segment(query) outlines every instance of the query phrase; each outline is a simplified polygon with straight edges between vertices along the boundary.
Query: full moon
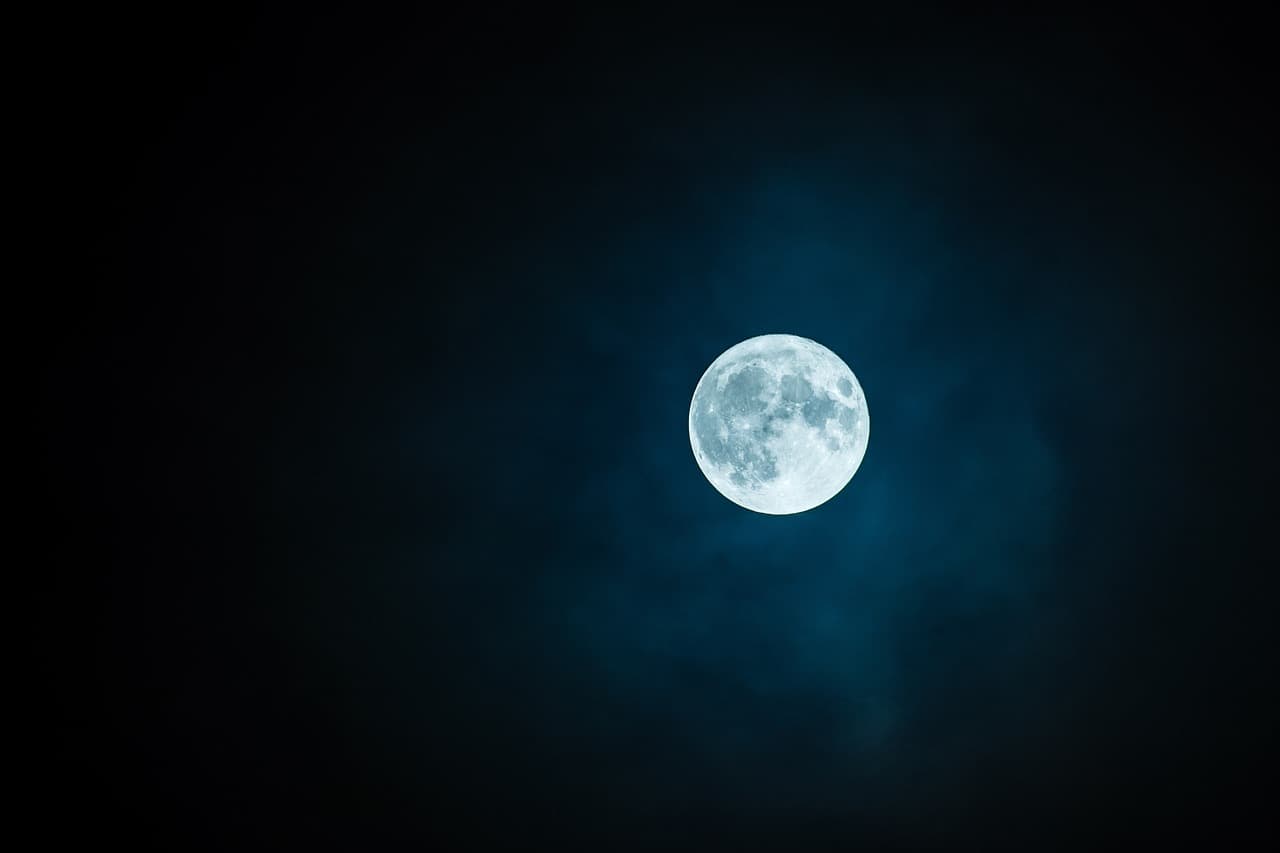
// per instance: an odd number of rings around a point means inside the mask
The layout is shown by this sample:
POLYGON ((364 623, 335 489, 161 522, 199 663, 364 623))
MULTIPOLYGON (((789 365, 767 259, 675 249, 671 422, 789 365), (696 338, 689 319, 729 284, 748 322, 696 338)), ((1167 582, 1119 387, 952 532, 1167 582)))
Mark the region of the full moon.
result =
POLYGON ((721 354, 707 369, 694 390, 689 413, 689 435, 694 455, 703 474, 722 495, 744 508, 771 515, 795 514, 819 506, 841 491, 855 474, 866 452, 869 434, 869 418, 864 392, 850 368, 834 353, 814 340, 787 334, 769 334, 742 341, 721 354))

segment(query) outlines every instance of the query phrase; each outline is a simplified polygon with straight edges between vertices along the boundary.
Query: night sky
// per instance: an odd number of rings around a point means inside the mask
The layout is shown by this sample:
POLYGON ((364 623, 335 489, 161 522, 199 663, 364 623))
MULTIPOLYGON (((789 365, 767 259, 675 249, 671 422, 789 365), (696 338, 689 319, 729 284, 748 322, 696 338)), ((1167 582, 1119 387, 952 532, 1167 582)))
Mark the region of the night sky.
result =
POLYGON ((97 12, 60 41, 63 199, 93 273, 49 288, 38 403, 49 527, 39 564, 56 589, 37 601, 37 655, 50 663, 43 788, 61 816, 45 832, 127 841, 134 850, 632 849, 767 850, 1103 847, 1208 832, 1221 839, 1274 833, 1275 547, 1262 535, 1275 514, 1271 315, 1259 295, 1276 281, 1273 101, 1261 69, 1272 58, 1257 22, 1160 17, 981 19, 916 6, 902 13, 428 12, 388 17, 216 6, 197 13, 97 12), (850 364, 867 393, 872 439, 860 470, 843 493, 807 514, 771 517, 737 508, 708 485, 690 453, 686 414, 694 385, 715 356, 742 339, 775 331, 815 338, 850 364))

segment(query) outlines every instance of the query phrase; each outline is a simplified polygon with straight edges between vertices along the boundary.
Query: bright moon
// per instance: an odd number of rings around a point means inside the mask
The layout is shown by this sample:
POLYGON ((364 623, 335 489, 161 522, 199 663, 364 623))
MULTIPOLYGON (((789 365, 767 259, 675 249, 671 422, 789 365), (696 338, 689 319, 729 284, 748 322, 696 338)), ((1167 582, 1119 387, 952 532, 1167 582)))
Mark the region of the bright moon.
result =
POLYGON ((703 474, 722 495, 740 506, 761 513, 778 515, 798 513, 819 506, 841 491, 857 471, 865 453, 869 434, 869 418, 864 392, 852 371, 836 354, 814 341, 793 335, 775 334, 752 337, 726 350, 707 369, 694 391, 689 414, 689 432, 693 453, 703 474))

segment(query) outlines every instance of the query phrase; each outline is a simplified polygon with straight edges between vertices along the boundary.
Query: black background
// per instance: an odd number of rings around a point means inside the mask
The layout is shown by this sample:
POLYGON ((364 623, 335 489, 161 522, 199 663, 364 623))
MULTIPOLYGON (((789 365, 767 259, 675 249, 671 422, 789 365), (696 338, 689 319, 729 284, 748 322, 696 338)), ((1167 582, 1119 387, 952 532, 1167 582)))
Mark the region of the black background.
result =
POLYGON ((58 813, 46 834, 128 840, 134 849, 665 848, 778 850, 1097 846, 1209 834, 1260 839, 1274 827, 1266 779, 1274 773, 1274 585, 1265 530, 1273 505, 1267 286, 1275 280, 1270 55, 1260 24, 1226 15, 978 18, 921 6, 885 11, 342 12, 223 7, 103 13, 61 21, 44 63, 63 93, 45 105, 69 255, 91 260, 87 277, 48 285, 39 413, 45 429, 48 594, 39 598, 36 655, 48 661, 50 744, 39 793, 58 813), (703 369, 733 342, 770 331, 812 336, 848 361, 867 391, 873 430, 864 466, 841 496, 799 517, 758 517, 722 500, 697 472, 687 441, 687 401, 703 369))

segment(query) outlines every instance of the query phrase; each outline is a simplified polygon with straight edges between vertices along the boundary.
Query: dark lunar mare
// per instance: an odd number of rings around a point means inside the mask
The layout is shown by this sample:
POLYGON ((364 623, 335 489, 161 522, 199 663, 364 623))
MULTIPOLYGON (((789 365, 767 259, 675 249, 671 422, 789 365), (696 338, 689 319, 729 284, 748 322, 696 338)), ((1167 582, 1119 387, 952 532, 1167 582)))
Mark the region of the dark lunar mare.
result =
MULTIPOLYGON (((783 424, 792 420, 799 411, 807 425, 821 430, 831 417, 838 417, 842 428, 851 429, 856 411, 822 394, 815 394, 812 384, 801 374, 786 374, 776 381, 771 373, 756 363, 721 366, 707 376, 693 415, 694 429, 704 454, 713 464, 733 466, 730 481, 741 487, 775 480, 779 474, 777 458, 766 446, 767 437, 781 433, 783 424), (747 430, 735 425, 735 419, 755 417, 760 421, 747 430), (723 393, 714 392, 727 371, 732 371, 725 381, 723 393), (769 400, 777 400, 773 410, 768 412, 769 400)), ((846 378, 841 390, 849 394, 853 388, 846 378)), ((830 450, 839 449, 839 441, 832 438, 830 450)))
MULTIPOLYGON (((744 487, 752 481, 767 482, 778 477, 777 458, 766 449, 764 441, 774 419, 763 415, 767 405, 766 398, 777 394, 777 383, 769 373, 759 366, 749 365, 738 370, 728 378, 723 394, 703 393, 694 412, 694 425, 703 451, 712 462, 718 465, 730 464, 735 469, 729 478, 736 486, 744 487), (745 416, 761 416, 761 424, 747 431, 733 428, 733 419, 745 416), (717 399, 721 404, 719 410, 712 410, 717 399), (727 433, 727 439, 721 436, 722 431, 727 433)), ((720 368, 707 378, 707 390, 716 387, 726 368, 720 368)))

